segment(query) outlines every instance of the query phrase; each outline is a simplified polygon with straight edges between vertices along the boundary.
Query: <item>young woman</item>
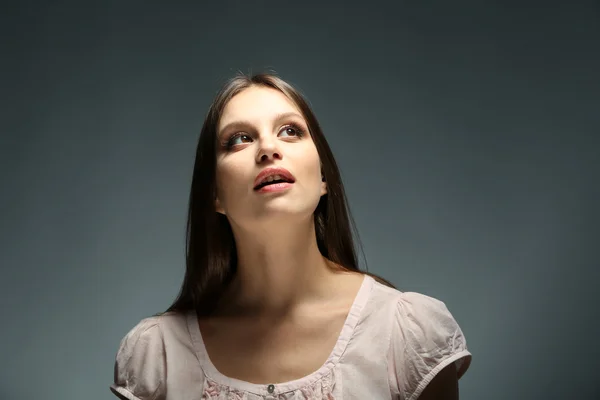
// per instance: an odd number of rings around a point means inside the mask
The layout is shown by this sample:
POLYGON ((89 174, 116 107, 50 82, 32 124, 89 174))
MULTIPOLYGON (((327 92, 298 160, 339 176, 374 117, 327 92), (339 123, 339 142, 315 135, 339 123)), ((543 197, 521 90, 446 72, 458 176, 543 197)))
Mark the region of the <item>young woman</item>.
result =
POLYGON ((466 372, 472 358, 460 328, 442 301, 415 292, 400 292, 384 279, 358 269, 348 209, 338 167, 315 117, 304 98, 292 86, 273 74, 239 75, 230 80, 217 95, 204 122, 197 149, 191 189, 187 229, 187 269, 179 296, 166 312, 141 320, 122 340, 116 357, 113 393, 121 398, 150 400, 217 399, 370 399, 458 399, 458 379, 466 372))

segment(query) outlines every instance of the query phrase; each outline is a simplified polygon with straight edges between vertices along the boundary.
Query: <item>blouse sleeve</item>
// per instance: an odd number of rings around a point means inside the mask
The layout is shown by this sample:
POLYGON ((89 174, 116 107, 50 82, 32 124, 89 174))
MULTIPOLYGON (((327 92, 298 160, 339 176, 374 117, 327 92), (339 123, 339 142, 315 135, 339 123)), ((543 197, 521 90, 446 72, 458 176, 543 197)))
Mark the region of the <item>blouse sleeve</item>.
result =
POLYGON ((400 295, 395 311, 389 354, 389 375, 392 392, 404 400, 416 400, 432 379, 446 366, 455 363, 459 380, 467 370, 471 361, 471 354, 467 348, 465 338, 459 326, 443 302, 422 294, 411 292, 405 292, 400 295))
POLYGON ((114 383, 110 385, 110 391, 118 397, 133 400, 157 400, 163 398, 165 378, 165 355, 163 338, 157 318, 146 318, 140 322, 121 340, 114 366, 114 383))

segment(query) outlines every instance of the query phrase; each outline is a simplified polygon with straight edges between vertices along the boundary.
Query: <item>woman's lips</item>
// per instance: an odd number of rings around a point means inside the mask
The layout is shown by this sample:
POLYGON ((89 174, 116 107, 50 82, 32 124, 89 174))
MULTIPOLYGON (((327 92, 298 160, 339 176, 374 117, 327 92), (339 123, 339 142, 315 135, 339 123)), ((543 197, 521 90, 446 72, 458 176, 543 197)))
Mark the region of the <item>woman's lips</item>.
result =
POLYGON ((292 183, 295 181, 294 177, 287 169, 280 167, 270 167, 264 169, 259 173, 255 179, 254 184, 254 188, 260 185, 260 183, 264 181, 267 177, 279 175, 282 179, 288 182, 292 183))
POLYGON ((279 183, 271 184, 264 186, 259 189, 255 191, 259 193, 264 193, 279 192, 287 190, 293 185, 293 183, 287 182, 281 182, 279 183))

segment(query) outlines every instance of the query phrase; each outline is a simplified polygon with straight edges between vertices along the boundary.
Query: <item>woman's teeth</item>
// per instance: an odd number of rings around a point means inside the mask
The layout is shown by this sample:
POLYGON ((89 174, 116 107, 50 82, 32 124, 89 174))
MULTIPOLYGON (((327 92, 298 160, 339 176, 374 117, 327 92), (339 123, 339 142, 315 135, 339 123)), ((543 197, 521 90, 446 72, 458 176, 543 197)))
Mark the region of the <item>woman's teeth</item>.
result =
POLYGON ((279 175, 272 175, 274 176, 270 176, 262 183, 267 182, 271 182, 275 180, 282 180, 282 177, 279 175))

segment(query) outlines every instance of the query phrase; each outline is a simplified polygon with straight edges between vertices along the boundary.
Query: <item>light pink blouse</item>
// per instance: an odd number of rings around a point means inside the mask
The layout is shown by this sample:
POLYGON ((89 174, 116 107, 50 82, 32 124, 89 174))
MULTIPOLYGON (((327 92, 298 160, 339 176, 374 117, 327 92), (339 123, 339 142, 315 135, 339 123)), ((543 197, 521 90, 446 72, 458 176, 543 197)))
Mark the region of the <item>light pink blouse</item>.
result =
POLYGON ((216 369, 207 354, 194 312, 172 313, 142 319, 122 340, 116 356, 114 383, 110 385, 111 391, 128 399, 155 400, 228 399, 244 400, 275 399, 280 400, 305 399, 416 399, 438 372, 451 363, 456 363, 459 379, 468 369, 471 359, 463 333, 443 302, 419 293, 399 291, 386 286, 365 275, 337 342, 327 360, 317 371, 297 380, 267 384, 250 383, 225 376, 216 369))

